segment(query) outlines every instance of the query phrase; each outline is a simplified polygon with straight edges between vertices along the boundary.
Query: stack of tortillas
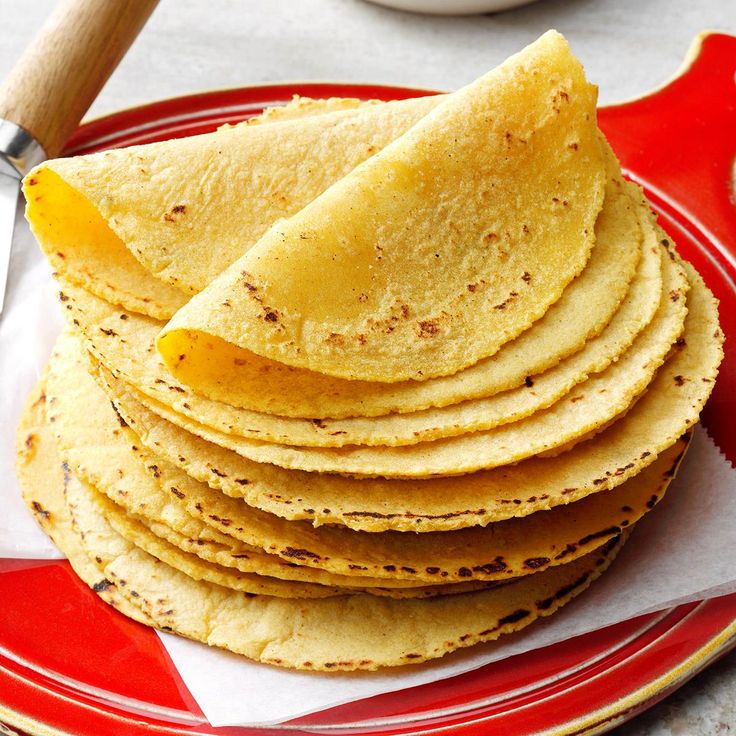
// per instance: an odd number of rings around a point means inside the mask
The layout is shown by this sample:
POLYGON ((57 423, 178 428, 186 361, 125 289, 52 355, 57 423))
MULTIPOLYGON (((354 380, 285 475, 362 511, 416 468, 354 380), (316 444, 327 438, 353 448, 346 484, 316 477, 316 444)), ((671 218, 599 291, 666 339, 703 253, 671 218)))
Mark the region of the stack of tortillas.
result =
POLYGON ((69 322, 20 428, 18 467, 27 502, 82 578, 110 603, 132 618, 269 663, 303 669, 352 670, 418 662, 522 628, 570 601, 604 571, 634 524, 663 497, 712 387, 723 352, 715 299, 661 231, 638 188, 626 181, 596 125, 596 94, 561 35, 551 32, 501 66, 454 94, 387 103, 308 99, 212 134, 44 163, 25 179, 29 221, 59 278, 61 307, 69 322))

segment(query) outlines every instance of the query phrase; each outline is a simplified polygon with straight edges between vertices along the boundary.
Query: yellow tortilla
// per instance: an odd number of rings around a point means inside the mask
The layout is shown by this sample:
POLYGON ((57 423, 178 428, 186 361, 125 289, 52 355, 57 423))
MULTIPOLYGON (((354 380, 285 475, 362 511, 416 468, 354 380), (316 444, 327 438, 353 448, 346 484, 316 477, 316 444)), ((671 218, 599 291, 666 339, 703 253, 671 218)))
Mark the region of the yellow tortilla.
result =
MULTIPOLYGON (((92 338, 91 350, 99 356, 104 350, 109 351, 103 365, 118 375, 123 372, 134 377, 134 387, 118 379, 111 379, 114 392, 124 390, 145 406, 170 421, 187 429, 191 420, 222 433, 268 442, 310 447, 342 447, 348 445, 399 446, 489 429, 520 420, 550 406, 591 375, 603 371, 623 354, 635 338, 650 322, 658 306, 662 283, 659 248, 646 250, 642 271, 632 287, 631 292, 606 329, 582 350, 541 375, 528 377, 523 387, 442 408, 376 417, 355 417, 341 420, 293 419, 252 412, 213 402, 188 391, 181 393, 175 388, 177 384, 165 370, 150 378, 139 392, 140 366, 155 363, 142 340, 138 325, 128 320, 109 328, 89 327, 84 332, 92 338), (133 363, 139 354, 145 360, 133 363)), ((78 310, 79 321, 85 318, 78 310)))
MULTIPOLYGON (((252 548, 246 553, 234 554, 233 549, 247 547, 233 538, 223 545, 203 540, 192 540, 161 524, 139 517, 126 516, 134 519, 140 528, 133 529, 130 524, 120 525, 118 532, 134 543, 140 531, 147 529, 158 538, 187 553, 222 567, 249 572, 256 570, 259 575, 265 575, 274 564, 288 564, 294 567, 294 563, 252 548), (261 567, 262 560, 267 563, 261 567)), ((299 568, 303 578, 321 578, 323 585, 341 586, 343 591, 362 592, 383 597, 402 598, 427 598, 442 595, 454 595, 489 588, 501 584, 505 581, 469 579, 469 581, 422 585, 421 582, 399 578, 380 579, 369 576, 343 576, 326 572, 318 568, 299 568), (343 583, 349 584, 344 588, 343 583)), ((157 545, 147 549, 142 545, 138 545, 156 557, 157 545)), ((148 543, 153 543, 149 536, 148 543)))
POLYGON ((249 598, 210 583, 195 581, 136 549, 104 566, 104 574, 119 585, 119 590, 154 620, 157 626, 213 646, 222 647, 264 663, 299 669, 331 671, 368 670, 424 661, 473 644, 491 640, 524 627, 539 617, 548 616, 581 592, 606 569, 621 546, 621 540, 580 559, 496 589, 457 596, 447 596, 423 600, 395 600, 363 595, 297 601, 259 596, 249 598))
MULTIPOLYGON (((107 544, 123 544, 126 549, 132 544, 196 580, 205 580, 235 590, 250 594, 268 595, 283 598, 317 598, 337 595, 344 591, 326 586, 282 580, 254 573, 245 573, 200 559, 194 555, 186 553, 156 536, 145 527, 129 517, 113 503, 83 483, 79 482, 67 488, 66 502, 75 527, 82 539, 82 545, 90 555, 99 554, 100 548, 107 544), (107 528, 107 524, 115 533, 98 540, 93 538, 101 527, 107 528)), ((111 552, 104 557, 110 560, 111 552)))
POLYGON ((151 619, 119 593, 115 585, 104 577, 95 563, 89 559, 72 527, 72 523, 64 498, 65 487, 77 481, 62 464, 56 452, 52 433, 46 421, 45 380, 43 376, 28 398, 17 432, 16 474, 20 485, 24 501, 43 530, 66 556, 74 571, 100 598, 127 616, 146 625, 154 625, 151 619))
MULTIPOLYGON (((163 490, 157 480, 167 471, 167 462, 147 452, 133 432, 123 425, 102 392, 78 362, 66 360, 60 352, 66 338, 62 336, 52 361, 48 385, 50 422, 54 429, 60 457, 82 481, 105 493, 114 503, 121 505, 134 521, 146 524, 157 536, 177 546, 178 538, 170 530, 190 541, 187 551, 206 546, 214 552, 209 561, 233 567, 244 573, 258 573, 285 580, 353 588, 374 586, 393 587, 413 587, 417 582, 391 582, 363 575, 332 575, 317 569, 306 569, 294 564, 294 557, 285 552, 282 559, 263 552, 261 543, 257 546, 245 544, 204 524, 189 515, 174 492, 163 490), (96 404, 96 411, 90 415, 84 408, 90 400, 96 404)), ((273 528, 282 529, 285 521, 257 511, 251 522, 265 528, 260 539, 269 539, 273 528)), ((76 341, 66 342, 67 347, 77 345, 76 341)))
MULTIPOLYGON (((250 547, 281 557, 284 562, 317 568, 344 577, 342 584, 352 587, 384 586, 378 578, 411 580, 420 583, 503 580, 528 574, 579 557, 607 541, 643 516, 664 493, 688 442, 675 443, 657 462, 616 491, 542 514, 466 530, 415 535, 396 532, 377 534, 328 527, 312 528, 308 523, 288 521, 249 507, 239 500, 228 498, 191 479, 164 460, 141 449, 139 441, 129 429, 122 426, 101 390, 83 373, 70 350, 76 342, 62 339, 53 357, 49 385, 54 423, 64 456, 75 471, 135 515, 132 521, 106 507, 105 516, 118 532, 157 557, 189 572, 163 555, 139 527, 138 515, 159 524, 176 518, 167 505, 179 504, 196 519, 213 528, 219 545, 226 546, 225 536, 244 544, 243 550, 253 564, 247 569, 264 574, 270 569, 250 547), (94 421, 86 420, 78 407, 93 408, 94 421)), ((277 577, 289 576, 278 570, 277 577)))
POLYGON ((63 497, 64 481, 69 487, 78 482, 72 474, 60 478, 60 465, 53 459, 53 441, 38 408, 44 402, 33 396, 21 427, 18 471, 26 499, 40 523, 68 557, 77 575, 105 601, 132 619, 239 653, 269 664, 315 670, 376 669, 383 665, 415 663, 522 628, 537 618, 549 615, 582 591, 610 565, 619 547, 609 546, 582 559, 500 589, 423 601, 391 601, 365 595, 330 597, 334 604, 326 607, 317 605, 317 600, 293 600, 261 596, 247 597, 212 583, 199 582, 127 543, 97 516, 98 527, 87 538, 87 550, 78 531, 73 530, 63 497))
MULTIPOLYGON (((472 400, 452 407, 377 417, 338 420, 322 419, 318 421, 281 417, 237 408, 199 396, 178 382, 168 372, 153 348, 160 323, 115 307, 79 288, 64 284, 61 296, 68 318, 84 333, 88 347, 107 369, 133 386, 128 388, 136 399, 153 408, 147 401, 147 396, 173 411, 163 410, 163 416, 177 423, 177 413, 222 432, 267 441, 306 446, 341 446, 349 444, 402 445, 489 428, 520 419, 548 406, 592 373, 602 371, 629 346, 635 337, 651 320, 658 305, 661 288, 660 253, 647 239, 637 274, 622 304, 602 333, 588 342, 585 348, 539 376, 528 375, 522 387, 481 400, 472 400)), ((622 283, 638 256, 636 242, 615 247, 605 239, 598 242, 594 251, 607 247, 622 265, 622 283)), ((622 207, 613 207, 609 218, 619 223, 628 214, 625 195, 618 198, 622 207)), ((517 373, 525 367, 519 363, 517 373)))
MULTIPOLYGON (((180 504, 192 517, 213 528, 218 545, 234 547, 236 539, 252 564, 247 569, 264 574, 271 569, 252 548, 282 557, 283 562, 317 568, 335 574, 333 584, 353 587, 384 586, 380 579, 405 579, 424 584, 509 579, 577 558, 602 544, 639 519, 661 497, 686 447, 686 440, 675 444, 657 462, 616 491, 537 515, 466 530, 415 535, 396 532, 374 534, 330 527, 313 528, 306 522, 290 522, 252 508, 196 482, 164 460, 144 450, 129 428, 123 427, 104 396, 69 353, 75 342, 62 339, 53 357, 49 384, 53 418, 63 455, 75 471, 133 514, 132 526, 140 526, 139 516, 155 523, 181 524, 166 506, 180 504), (93 422, 80 407, 95 407, 93 422)), ((173 565, 170 560, 140 542, 142 530, 127 529, 120 516, 105 510, 105 516, 122 535, 173 565)), ((187 530, 201 539, 203 534, 190 523, 187 530)), ((290 570, 276 570, 276 577, 288 577, 290 570)))
MULTIPOLYGON (((18 456, 17 471, 26 503, 42 528, 67 556, 76 574, 106 602, 119 610, 123 614, 149 626, 154 625, 150 618, 120 595, 115 585, 100 574, 98 565, 106 564, 118 554, 130 549, 130 542, 123 531, 118 532, 123 538, 110 533, 106 523, 92 508, 80 509, 79 502, 89 491, 64 464, 56 452, 54 439, 46 417, 44 385, 43 379, 30 396, 18 430, 18 456), (96 565, 87 555, 93 554, 96 565), (88 551, 91 544, 93 552, 88 551)), ((376 595, 395 597, 429 597, 441 594, 456 594, 494 585, 490 583, 471 582, 461 584, 412 587, 406 589, 385 587, 371 591, 376 595)), ((191 561, 192 554, 176 561, 191 569, 201 567, 191 561)), ((161 545, 147 539, 153 554, 160 560, 161 545)), ((123 523, 129 533, 133 526, 123 523)), ((138 534, 137 539, 145 539, 145 535, 138 534)), ((168 558, 173 553, 168 549, 168 558)))
POLYGON ((209 134, 43 162, 25 177, 26 216, 37 239, 56 271, 67 279, 109 301, 158 319, 169 319, 195 293, 244 253, 276 220, 291 215, 381 147, 395 139, 439 103, 440 98, 431 97, 365 107, 326 101, 296 104, 264 116, 265 125, 241 125, 209 134))
POLYGON ((644 394, 629 412, 590 441, 581 443, 574 451, 549 458, 531 458, 516 465, 455 477, 414 480, 358 479, 288 470, 253 462, 184 431, 136 403, 130 396, 115 397, 116 405, 145 445, 195 478, 257 507, 288 519, 306 519, 316 524, 335 523, 362 530, 448 530, 520 516, 578 500, 592 493, 616 487, 645 467, 695 423, 711 391, 723 356, 723 334, 718 325, 717 302, 692 267, 684 264, 692 285, 684 336, 644 394))
POLYGON ((320 99, 305 97, 294 93, 290 102, 285 105, 265 108, 261 114, 238 123, 232 124, 227 123, 220 126, 217 131, 224 131, 268 123, 299 119, 315 115, 348 110, 352 110, 384 104, 380 101, 375 99, 369 100, 363 100, 356 98, 335 97, 320 99))
MULTIPOLYGON (((225 404, 276 415, 309 418, 371 416, 420 410, 433 406, 441 407, 464 400, 490 395, 522 385, 527 377, 543 372, 583 347, 586 341, 602 331, 623 299, 635 269, 637 256, 630 247, 638 237, 634 229, 621 226, 629 220, 604 207, 596 226, 597 244, 585 269, 567 288, 561 297, 537 323, 494 355, 454 375, 421 382, 411 381, 388 384, 337 379, 262 359, 219 340, 213 340, 222 361, 197 360, 196 354, 178 365, 179 377, 202 395, 225 404), (588 307, 581 311, 580 304, 588 307)), ((658 237, 650 212, 638 192, 640 228, 644 231, 645 243, 655 244, 658 237)), ((172 378, 162 378, 183 398, 197 396, 186 385, 172 378)), ((637 188, 627 185, 632 197, 637 188)), ((117 331, 114 323, 105 327, 117 331)))
MULTIPOLYGON (((423 477, 459 474, 510 464, 580 439, 628 409, 634 399, 644 391, 682 330, 687 309, 685 305, 688 283, 681 266, 667 259, 661 303, 653 321, 624 354, 604 371, 579 384, 552 406, 520 420, 483 431, 474 431, 444 439, 397 447, 373 447, 353 445, 342 447, 299 447, 261 441, 224 433, 177 414, 173 415, 157 402, 145 401, 156 413, 175 419, 183 429, 259 463, 271 463, 285 468, 366 476, 403 477, 423 477)), ((113 393, 125 390, 118 384, 113 386, 113 393)))
POLYGON ((603 202, 604 162, 595 120, 596 92, 560 34, 551 32, 464 89, 449 95, 409 131, 371 157, 285 222, 274 224, 252 248, 176 314, 159 339, 158 346, 172 374, 195 351, 219 361, 207 341, 212 336, 271 360, 341 378, 393 382, 452 374, 490 355, 541 317, 585 266, 594 242, 594 225, 603 202))

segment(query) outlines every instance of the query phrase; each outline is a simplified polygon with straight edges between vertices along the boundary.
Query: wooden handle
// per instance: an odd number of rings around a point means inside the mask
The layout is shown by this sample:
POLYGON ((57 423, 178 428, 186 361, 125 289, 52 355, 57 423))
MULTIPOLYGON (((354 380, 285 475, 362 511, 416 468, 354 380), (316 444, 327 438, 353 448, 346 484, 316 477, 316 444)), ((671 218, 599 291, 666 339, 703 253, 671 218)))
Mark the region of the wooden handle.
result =
POLYGON ((71 135, 107 80, 122 58, 157 4, 158 0, 61 0, 12 71, 0 87, 0 116, 25 128, 42 146, 49 157, 56 156, 71 135))

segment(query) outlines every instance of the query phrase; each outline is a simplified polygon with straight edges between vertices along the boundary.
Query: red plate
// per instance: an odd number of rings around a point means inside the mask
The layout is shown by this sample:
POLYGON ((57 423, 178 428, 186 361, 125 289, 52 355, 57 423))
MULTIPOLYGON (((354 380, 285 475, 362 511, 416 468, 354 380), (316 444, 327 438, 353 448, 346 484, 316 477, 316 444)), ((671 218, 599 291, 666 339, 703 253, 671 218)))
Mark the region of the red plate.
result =
MULTIPOLYGON (((658 701, 736 644, 736 598, 735 594, 642 617, 573 640, 508 659, 441 682, 371 698, 293 721, 286 728, 290 733, 479 734, 600 733, 658 701)), ((154 632, 117 614, 75 578, 67 563, 2 560, 0 564, 0 721, 32 733, 58 733, 82 736, 127 736, 187 734, 257 735, 281 733, 285 728, 244 729, 211 727, 186 689, 154 632)), ((664 225, 683 253, 696 266, 721 301, 721 323, 729 341, 736 341, 736 214, 732 180, 736 145, 736 37, 714 34, 700 39, 683 73, 663 89, 634 102, 600 110, 600 124, 630 176, 644 186, 664 225)), ((259 113, 263 106, 283 103, 296 93, 312 97, 349 96, 389 100, 425 94, 421 90, 346 84, 286 84, 213 92, 165 101, 110 115, 81 127, 67 152, 79 153, 200 133, 259 113)), ((704 423, 732 462, 736 460, 736 434, 727 430, 735 410, 736 352, 728 350, 715 391, 704 415, 704 423)))

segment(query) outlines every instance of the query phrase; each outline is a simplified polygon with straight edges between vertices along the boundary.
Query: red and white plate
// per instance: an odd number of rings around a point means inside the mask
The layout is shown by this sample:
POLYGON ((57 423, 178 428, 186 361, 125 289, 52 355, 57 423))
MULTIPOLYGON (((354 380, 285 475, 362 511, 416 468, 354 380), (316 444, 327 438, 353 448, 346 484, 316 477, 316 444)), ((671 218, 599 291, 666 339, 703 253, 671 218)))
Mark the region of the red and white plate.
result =
MULTIPOLYGON (((110 609, 72 573, 66 561, 0 560, 0 721, 12 729, 35 734, 73 734, 77 736, 171 736, 183 734, 219 734, 223 736, 261 736, 280 733, 399 734, 583 734, 603 732, 654 704, 736 644, 736 595, 686 605, 636 619, 483 667, 477 671, 404 691, 382 695, 301 718, 281 726, 256 729, 210 726, 187 690, 155 633, 110 609)), ((721 319, 728 345, 736 344, 736 208, 733 188, 736 151, 736 37, 712 33, 697 40, 683 72, 668 85, 636 101, 601 109, 598 120, 629 176, 644 186, 664 226, 686 258, 692 261, 721 302, 721 319)), ((262 107, 284 103, 295 94, 316 97, 343 96, 389 100, 427 94, 421 90, 369 85, 296 83, 211 92, 159 102, 110 115, 81 127, 66 152, 81 153, 196 134, 260 113, 262 107)), ((728 348, 719 379, 702 421, 731 462, 736 462, 736 433, 729 430, 736 407, 736 351, 728 348)))

